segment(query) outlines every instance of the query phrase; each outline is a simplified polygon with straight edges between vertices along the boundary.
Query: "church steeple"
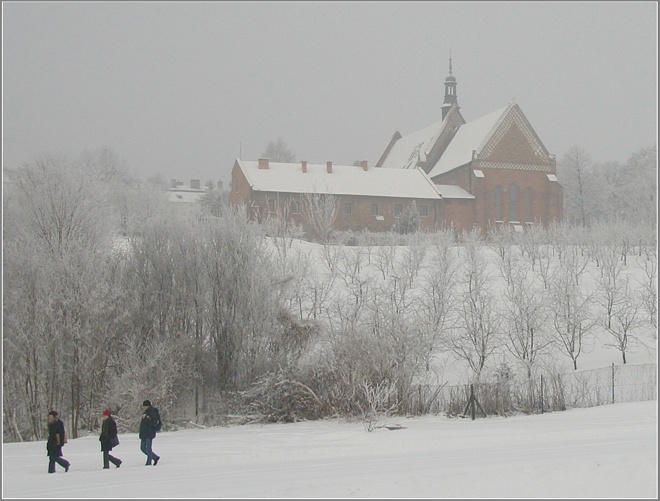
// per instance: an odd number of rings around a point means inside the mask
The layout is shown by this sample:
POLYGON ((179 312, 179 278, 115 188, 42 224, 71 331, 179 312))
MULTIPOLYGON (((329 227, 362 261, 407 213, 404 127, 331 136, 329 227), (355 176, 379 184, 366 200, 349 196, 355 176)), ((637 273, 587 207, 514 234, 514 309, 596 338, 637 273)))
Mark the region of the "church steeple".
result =
POLYGON ((452 105, 458 106, 456 89, 457 83, 455 78, 452 73, 452 59, 450 53, 449 62, 449 75, 446 77, 444 85, 445 85, 445 90, 444 101, 442 107, 442 119, 444 120, 452 105))

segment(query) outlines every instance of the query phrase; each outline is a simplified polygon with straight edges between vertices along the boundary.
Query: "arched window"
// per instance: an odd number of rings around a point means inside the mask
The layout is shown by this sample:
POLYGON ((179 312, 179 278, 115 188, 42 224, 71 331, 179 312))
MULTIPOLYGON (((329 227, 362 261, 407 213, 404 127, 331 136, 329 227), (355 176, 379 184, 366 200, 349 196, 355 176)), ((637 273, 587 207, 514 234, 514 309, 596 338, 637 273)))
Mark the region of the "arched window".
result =
POLYGON ((518 211, 518 191, 516 183, 511 183, 509 187, 509 222, 519 222, 518 211))
POLYGON ((495 221, 502 221, 502 186, 496 186, 495 191, 495 221))
POLYGON ((531 199, 531 188, 526 188, 524 191, 524 218, 525 222, 532 222, 531 199))

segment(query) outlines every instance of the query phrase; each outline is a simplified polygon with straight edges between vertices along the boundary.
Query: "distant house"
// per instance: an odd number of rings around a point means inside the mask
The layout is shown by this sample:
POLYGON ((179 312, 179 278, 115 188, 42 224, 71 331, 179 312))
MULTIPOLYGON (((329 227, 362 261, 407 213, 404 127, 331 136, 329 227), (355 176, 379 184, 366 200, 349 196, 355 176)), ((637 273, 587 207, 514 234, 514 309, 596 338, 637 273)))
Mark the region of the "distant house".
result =
POLYGON ((187 205, 196 204, 206 192, 206 189, 201 187, 200 180, 195 179, 191 179, 189 185, 184 185, 184 183, 173 178, 170 182, 170 186, 167 190, 167 195, 169 200, 174 203, 187 205))
MULTIPOLYGON (((390 231, 403 211, 414 203, 420 216, 420 228, 433 230, 443 218, 441 211, 442 198, 438 189, 421 169, 403 170, 369 168, 366 160, 359 166, 334 165, 330 162, 320 164, 271 162, 267 159, 252 161, 236 159, 232 172, 232 186, 229 201, 232 205, 246 204, 251 218, 258 221, 277 215, 305 225, 304 205, 309 194, 328 195, 334 198, 337 216, 334 222, 334 230, 349 230, 390 231)), ((472 197, 457 187, 452 193, 472 197)))
POLYGON ((456 91, 457 83, 449 59, 449 75, 445 80, 445 93, 441 120, 403 137, 397 130, 374 167, 368 169, 366 161, 360 166, 307 165, 304 161, 298 164, 271 163, 267 158, 254 161, 236 160, 233 168, 230 204, 247 204, 254 219, 262 220, 278 212, 291 219, 302 220, 300 205, 306 193, 330 194, 338 196, 339 210, 335 225, 337 229, 390 231, 403 210, 414 202, 420 218, 422 229, 452 229, 458 231, 468 231, 476 227, 486 233, 490 227, 509 226, 519 232, 535 224, 545 225, 563 218, 563 191, 557 180, 555 156, 548 152, 517 104, 513 103, 471 122, 466 122, 460 112, 456 91))

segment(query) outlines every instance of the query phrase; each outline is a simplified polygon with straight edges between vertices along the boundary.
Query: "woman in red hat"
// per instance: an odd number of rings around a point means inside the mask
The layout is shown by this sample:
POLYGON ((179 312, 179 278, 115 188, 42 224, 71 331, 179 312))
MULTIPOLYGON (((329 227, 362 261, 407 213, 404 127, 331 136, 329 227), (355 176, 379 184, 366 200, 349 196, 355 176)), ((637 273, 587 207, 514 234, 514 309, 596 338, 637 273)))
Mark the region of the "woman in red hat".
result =
POLYGON ((109 452, 119 444, 116 421, 115 422, 109 409, 105 409, 102 414, 103 424, 102 422, 101 433, 99 439, 101 443, 101 450, 103 453, 103 469, 109 469, 109 462, 112 462, 118 469, 123 461, 111 455, 109 452))

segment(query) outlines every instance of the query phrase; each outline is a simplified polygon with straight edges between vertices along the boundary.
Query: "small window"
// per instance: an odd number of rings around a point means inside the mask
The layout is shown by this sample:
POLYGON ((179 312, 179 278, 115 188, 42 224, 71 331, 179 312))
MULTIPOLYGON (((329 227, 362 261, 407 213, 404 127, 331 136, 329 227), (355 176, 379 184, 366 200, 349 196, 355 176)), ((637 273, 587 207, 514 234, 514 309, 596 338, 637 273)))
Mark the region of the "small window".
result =
POLYGON ((352 207, 351 203, 345 203, 344 206, 344 214, 347 215, 351 215, 352 213, 352 207))
POLYGON ((429 213, 429 210, 428 205, 420 205, 420 209, 419 214, 420 212, 420 217, 428 217, 429 213))
POLYGON ((275 211, 275 205, 274 200, 268 200, 268 213, 274 213, 275 211))
POLYGON ((395 207, 395 217, 400 217, 402 214, 402 205, 398 204, 396 204, 395 207))
POLYGON ((291 212, 294 214, 300 214, 300 207, 299 203, 295 200, 292 200, 290 206, 291 204, 291 212))
POLYGON ((378 208, 378 204, 372 204, 371 207, 371 215, 373 216, 377 216, 379 213, 378 208))

